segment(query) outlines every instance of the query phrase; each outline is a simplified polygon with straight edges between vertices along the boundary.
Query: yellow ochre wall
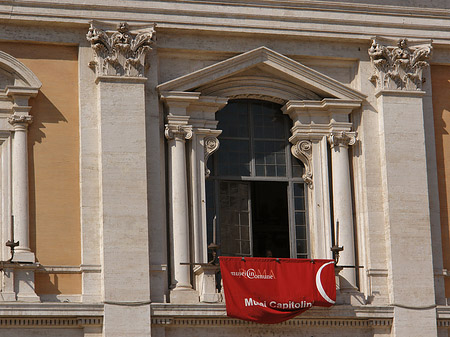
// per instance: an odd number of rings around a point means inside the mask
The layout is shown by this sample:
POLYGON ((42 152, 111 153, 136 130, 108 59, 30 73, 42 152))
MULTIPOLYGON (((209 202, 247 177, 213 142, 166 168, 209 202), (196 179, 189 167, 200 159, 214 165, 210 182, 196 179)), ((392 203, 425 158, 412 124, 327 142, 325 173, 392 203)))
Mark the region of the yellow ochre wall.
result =
MULTIPOLYGON (((431 67, 432 81, 433 105, 436 151, 438 174, 438 178, 441 224, 443 257, 445 269, 450 270, 450 226, 449 222, 450 200, 450 94, 450 66, 441 66, 435 65, 431 67)), ((446 297, 450 298, 450 278, 445 277, 445 287, 446 297)))
MULTIPOLYGON (((38 262, 45 266, 79 266, 81 262, 79 174, 79 126, 78 103, 78 47, 19 43, 0 43, 1 50, 15 57, 31 69, 43 84, 38 96, 30 100, 31 112, 34 118, 28 133, 30 204, 30 235, 31 249, 35 252, 38 262)), ((81 294, 81 274, 54 274, 36 273, 36 293, 41 294, 81 294)))

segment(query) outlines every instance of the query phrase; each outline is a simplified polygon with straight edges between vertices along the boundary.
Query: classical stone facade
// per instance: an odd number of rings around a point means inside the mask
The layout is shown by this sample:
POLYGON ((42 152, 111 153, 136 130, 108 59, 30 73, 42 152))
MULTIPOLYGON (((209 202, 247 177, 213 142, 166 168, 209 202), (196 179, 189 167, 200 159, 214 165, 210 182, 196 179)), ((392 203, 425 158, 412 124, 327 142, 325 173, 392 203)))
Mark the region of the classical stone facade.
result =
POLYGON ((450 32, 450 7, 445 1, 421 2, 412 0, 284 1, 115 1, 76 1, 0 1, 0 286, 0 336, 320 336, 448 336, 450 332, 450 217, 450 139, 450 32), (312 309, 284 323, 267 326, 227 318, 216 256, 224 253, 247 256, 270 255, 283 257, 337 260, 337 302, 332 308, 312 309))

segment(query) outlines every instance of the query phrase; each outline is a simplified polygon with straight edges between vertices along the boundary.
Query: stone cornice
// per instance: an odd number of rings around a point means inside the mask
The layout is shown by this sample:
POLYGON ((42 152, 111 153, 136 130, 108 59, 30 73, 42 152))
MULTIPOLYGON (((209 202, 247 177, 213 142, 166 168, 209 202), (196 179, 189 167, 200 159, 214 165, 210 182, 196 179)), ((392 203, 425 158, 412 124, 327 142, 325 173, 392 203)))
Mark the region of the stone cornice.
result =
POLYGON ((100 316, 96 317, 56 317, 52 318, 46 317, 32 317, 26 318, 18 316, 13 316, 6 318, 0 318, 0 328, 64 328, 68 329, 73 328, 96 327, 103 327, 103 317, 100 316))
POLYGON ((245 3, 235 0, 231 0, 221 5, 222 11, 217 11, 217 3, 198 0, 177 2, 180 6, 174 6, 174 0, 156 2, 150 1, 129 1, 97 3, 80 0, 61 0, 56 3, 50 0, 39 1, 40 7, 32 0, 17 0, 0 6, 0 18, 11 21, 46 22, 62 22, 69 24, 86 25, 88 18, 116 21, 133 20, 137 23, 157 22, 160 28, 239 32, 281 34, 309 36, 354 39, 367 39, 374 35, 397 36, 400 28, 408 34, 402 34, 407 37, 433 38, 434 41, 449 44, 450 32, 446 29, 449 25, 450 8, 422 8, 406 6, 395 6, 372 4, 357 4, 345 2, 325 1, 287 0, 279 1, 261 0, 245 3), (269 24, 275 20, 279 20, 281 24, 277 26, 269 24), (195 21, 190 20, 191 15, 197 17, 195 21))
POLYGON ((332 99, 324 99, 320 101, 298 101, 292 100, 287 102, 282 108, 283 113, 287 114, 295 121, 299 114, 311 116, 328 116, 331 114, 344 114, 348 115, 355 109, 360 107, 362 102, 358 100, 332 99))
MULTIPOLYGON (((295 318, 275 325, 273 325, 279 327, 320 327, 325 326, 328 328, 353 328, 390 327, 393 322, 393 318, 377 319, 354 319, 350 318, 338 319, 334 318, 318 319, 307 319, 295 318)), ((234 327, 239 326, 263 326, 260 324, 236 319, 224 318, 201 318, 191 317, 183 318, 179 317, 175 318, 170 317, 166 318, 152 318, 151 325, 168 326, 230 326, 234 327)), ((442 324, 441 326, 450 326, 442 324)))
POLYGON ((94 52, 94 60, 90 62, 89 66, 95 69, 97 76, 113 76, 136 77, 143 77, 145 70, 145 62, 146 56, 155 42, 155 33, 154 26, 142 31, 133 33, 127 23, 123 22, 117 26, 117 31, 105 31, 96 27, 92 22, 86 36, 87 40, 89 41, 94 52))
MULTIPOLYGON (((292 319, 273 326, 318 326, 318 325, 355 327, 356 328, 380 326, 390 327, 392 324, 394 307, 360 306, 337 305, 327 309, 317 308, 313 308, 302 314, 292 319)), ((226 317, 226 310, 224 304, 177 305, 173 304, 151 303, 152 313, 152 324, 156 325, 213 326, 262 326, 256 323, 239 320, 226 317)))

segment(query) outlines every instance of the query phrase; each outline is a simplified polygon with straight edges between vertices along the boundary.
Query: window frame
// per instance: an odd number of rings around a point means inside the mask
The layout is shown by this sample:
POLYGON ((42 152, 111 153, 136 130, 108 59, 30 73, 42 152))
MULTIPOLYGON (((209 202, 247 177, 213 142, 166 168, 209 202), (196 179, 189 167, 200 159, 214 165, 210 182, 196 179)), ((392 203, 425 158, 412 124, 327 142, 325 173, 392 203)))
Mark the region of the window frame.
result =
MULTIPOLYGON (((213 154, 210 160, 212 164, 211 175, 205 178, 215 185, 213 186, 214 194, 214 204, 217 224, 216 233, 216 239, 220 234, 219 186, 221 181, 262 182, 285 182, 287 185, 286 196, 288 204, 288 224, 289 236, 290 258, 309 258, 311 254, 310 227, 309 222, 309 205, 307 185, 302 177, 294 177, 293 174, 291 147, 292 146, 289 142, 290 131, 292 127, 290 118, 283 118, 283 135, 286 169, 286 176, 282 177, 276 176, 256 176, 256 153, 254 147, 256 140, 261 141, 274 141, 274 139, 266 138, 256 138, 253 117, 252 103, 255 105, 259 103, 268 103, 277 104, 269 101, 252 99, 237 99, 230 100, 225 108, 234 103, 247 103, 248 129, 248 138, 249 144, 250 166, 250 176, 215 175, 214 172, 218 167, 218 155, 221 150, 220 146, 218 151, 213 154), (307 244, 306 253, 300 257, 297 251, 297 244, 295 216, 294 184, 302 184, 304 193, 305 223, 305 235, 307 244)), ((249 183, 249 213, 250 247, 251 257, 253 253, 252 203, 251 186, 249 183)), ((221 135, 218 140, 231 139, 244 139, 244 137, 224 137, 221 135)), ((207 218, 207 228, 212 220, 207 218)), ((278 110, 282 114, 281 105, 278 110)), ((217 114, 220 110, 216 114, 217 121, 217 114)))

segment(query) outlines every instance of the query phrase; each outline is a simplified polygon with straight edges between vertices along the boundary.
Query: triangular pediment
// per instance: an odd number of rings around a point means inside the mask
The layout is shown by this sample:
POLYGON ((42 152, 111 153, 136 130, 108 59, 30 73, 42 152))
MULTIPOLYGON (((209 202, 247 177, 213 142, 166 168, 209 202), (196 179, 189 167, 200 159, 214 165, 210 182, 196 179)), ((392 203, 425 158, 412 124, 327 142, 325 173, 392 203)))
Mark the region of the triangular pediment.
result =
POLYGON ((161 84, 157 87, 160 92, 172 91, 185 92, 200 92, 204 95, 221 96, 234 97, 238 91, 244 93, 255 94, 251 91, 260 91, 265 88, 274 96, 278 96, 286 100, 319 100, 325 98, 332 98, 362 101, 365 95, 323 74, 285 56, 265 47, 260 47, 180 77, 161 84))

